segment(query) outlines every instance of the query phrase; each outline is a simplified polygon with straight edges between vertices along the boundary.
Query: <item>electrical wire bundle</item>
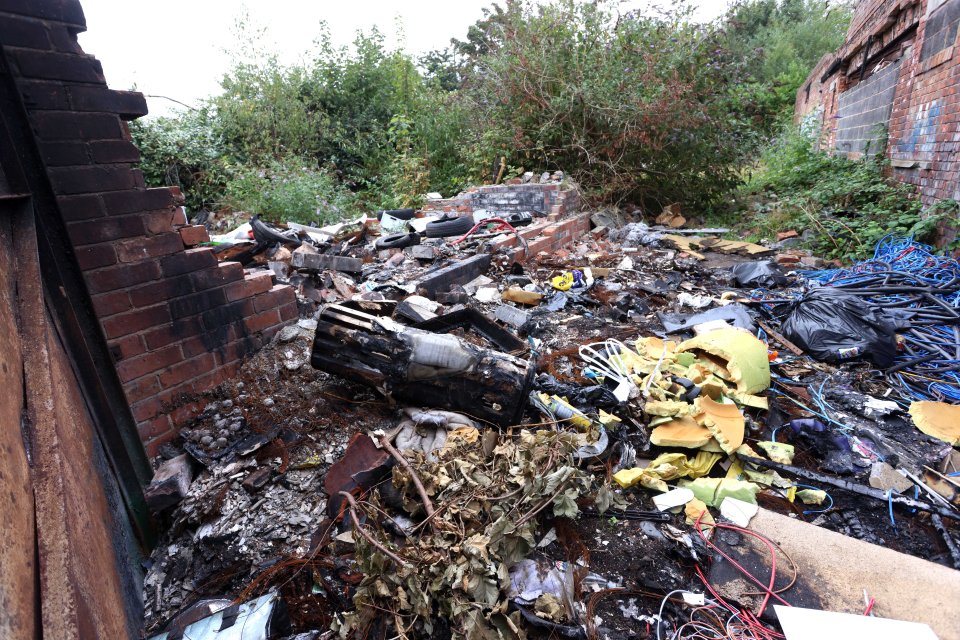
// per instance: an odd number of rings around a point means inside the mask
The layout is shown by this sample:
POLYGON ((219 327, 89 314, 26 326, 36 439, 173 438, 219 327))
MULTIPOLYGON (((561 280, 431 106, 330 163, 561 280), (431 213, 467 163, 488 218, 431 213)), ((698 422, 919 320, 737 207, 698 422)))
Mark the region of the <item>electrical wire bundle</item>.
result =
POLYGON ((887 236, 878 243, 873 258, 846 268, 800 272, 805 279, 859 296, 878 306, 893 309, 909 309, 912 313, 911 328, 902 335, 901 348, 893 366, 886 371, 888 382, 899 389, 906 398, 914 400, 935 400, 960 404, 960 263, 952 258, 934 254, 932 247, 901 237, 887 236))
POLYGON ((667 638, 671 640, 783 640, 783 635, 763 624, 758 618, 765 610, 771 598, 786 606, 791 606, 781 595, 795 584, 798 574, 796 563, 779 545, 757 532, 731 524, 702 522, 704 513, 695 522, 696 531, 707 546, 737 569, 761 590, 754 592, 744 592, 743 595, 764 595, 756 614, 747 609, 738 609, 726 601, 713 589, 699 565, 694 569, 712 598, 681 590, 672 591, 663 598, 657 618, 662 622, 657 627, 657 640, 666 640, 661 632, 664 609, 671 596, 688 593, 702 598, 702 604, 693 608, 687 621, 677 626, 667 638), (704 528, 729 530, 758 540, 770 552, 770 577, 766 584, 713 542, 704 528), (792 576, 786 585, 776 588, 778 551, 790 563, 792 576))

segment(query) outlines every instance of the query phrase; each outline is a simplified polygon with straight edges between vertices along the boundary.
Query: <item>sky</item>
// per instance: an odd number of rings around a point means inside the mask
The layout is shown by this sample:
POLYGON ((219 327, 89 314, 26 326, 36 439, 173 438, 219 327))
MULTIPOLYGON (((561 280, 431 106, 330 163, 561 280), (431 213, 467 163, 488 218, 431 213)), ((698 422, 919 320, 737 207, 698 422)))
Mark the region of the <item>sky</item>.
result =
MULTIPOLYGON (((265 29, 265 42, 285 64, 296 62, 310 49, 322 21, 327 22, 335 44, 349 44, 358 30, 366 30, 375 25, 386 36, 388 47, 398 46, 415 55, 446 47, 451 37, 463 38, 469 26, 482 17, 482 8, 490 6, 492 0, 243 0, 81 0, 89 30, 79 36, 82 48, 100 60, 110 87, 117 89, 135 88, 145 94, 152 115, 163 115, 179 108, 177 101, 189 105, 218 92, 220 78, 230 66, 232 52, 239 46, 235 24, 246 12, 252 25, 265 29)), ((691 0, 696 7, 695 20, 710 20, 721 15, 730 0, 691 0)), ((642 1, 623 1, 623 11, 649 4, 642 1)))

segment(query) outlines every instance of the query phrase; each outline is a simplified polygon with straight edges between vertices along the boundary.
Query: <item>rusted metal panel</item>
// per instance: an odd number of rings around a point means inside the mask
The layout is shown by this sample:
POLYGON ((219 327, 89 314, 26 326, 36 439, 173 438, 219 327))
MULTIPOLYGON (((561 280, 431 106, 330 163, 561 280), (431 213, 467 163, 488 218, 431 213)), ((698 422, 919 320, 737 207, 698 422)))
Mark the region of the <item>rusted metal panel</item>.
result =
POLYGON ((38 636, 35 615, 35 604, 38 598, 35 571, 34 508, 30 474, 21 426, 23 411, 23 367, 16 309, 16 274, 10 213, 11 203, 0 202, 0 390, 0 456, 0 572, 0 637, 12 640, 32 640, 38 636))

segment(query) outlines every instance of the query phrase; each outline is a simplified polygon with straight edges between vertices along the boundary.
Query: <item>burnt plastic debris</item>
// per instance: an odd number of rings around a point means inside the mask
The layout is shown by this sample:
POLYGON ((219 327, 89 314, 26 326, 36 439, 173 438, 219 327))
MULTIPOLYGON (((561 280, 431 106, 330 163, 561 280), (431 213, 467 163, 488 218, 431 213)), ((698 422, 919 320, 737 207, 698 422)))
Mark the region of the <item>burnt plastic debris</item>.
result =
POLYGON ((811 418, 803 418, 790 421, 786 425, 792 433, 794 441, 803 443, 817 453, 822 467, 831 472, 842 474, 849 474, 855 471, 852 449, 848 437, 829 428, 819 420, 811 418))
POLYGON ((620 405, 618 400, 611 389, 602 385, 581 386, 559 382, 556 378, 548 374, 540 374, 536 379, 535 388, 545 393, 564 397, 574 406, 580 408, 598 408, 609 409, 620 405))
POLYGON ((413 402, 426 406, 463 411, 481 420, 500 426, 518 424, 524 410, 526 397, 535 374, 535 366, 531 362, 506 353, 482 348, 451 335, 436 333, 406 326, 386 317, 359 311, 344 305, 328 305, 320 312, 311 358, 313 367, 372 387, 391 398, 413 402))
POLYGON ((910 328, 911 311, 878 306, 848 292, 831 288, 816 288, 788 305, 788 315, 782 326, 783 335, 817 360, 834 363, 863 358, 883 369, 891 366, 897 353, 896 333, 910 328))
POLYGON ((610 239, 619 242, 625 247, 653 246, 659 243, 663 236, 663 232, 652 231, 650 227, 644 223, 630 223, 619 229, 611 230, 609 235, 610 239))
POLYGON ((728 305, 711 309, 705 312, 692 315, 658 312, 657 315, 664 327, 665 333, 670 334, 692 331, 696 325, 717 320, 725 321, 735 327, 746 329, 752 333, 755 329, 749 310, 745 305, 738 303, 733 303, 728 305))
POLYGON ((789 281, 788 279, 772 260, 747 262, 736 265, 731 268, 737 286, 747 288, 774 288, 786 285, 789 281))

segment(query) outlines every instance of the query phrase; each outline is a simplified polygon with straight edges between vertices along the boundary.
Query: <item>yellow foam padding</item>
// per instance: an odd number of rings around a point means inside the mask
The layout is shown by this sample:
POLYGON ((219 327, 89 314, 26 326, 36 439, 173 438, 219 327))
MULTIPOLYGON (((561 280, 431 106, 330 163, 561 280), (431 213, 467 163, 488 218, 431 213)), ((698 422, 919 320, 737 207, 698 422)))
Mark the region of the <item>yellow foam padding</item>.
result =
POLYGON ((915 424, 920 431, 926 434, 955 446, 960 445, 960 406, 932 401, 918 401, 911 404, 909 412, 915 424))
POLYGON ((713 331, 697 336, 680 344, 677 348, 678 352, 697 351, 709 354, 712 358, 700 358, 708 367, 713 366, 717 374, 736 383, 739 392, 749 394, 755 394, 769 387, 770 383, 770 373, 767 346, 751 333, 738 329, 731 328, 713 331))
POLYGON ((662 416, 676 416, 689 415, 691 411, 691 405, 685 402, 665 400, 659 400, 655 401, 648 401, 644 407, 644 412, 649 415, 662 416))
POLYGON ((739 408, 734 404, 721 404, 706 396, 700 396, 695 401, 696 412, 704 414, 703 425, 708 428, 723 450, 727 453, 733 453, 743 442, 745 426, 745 420, 739 408))
POLYGON ((650 442, 657 446, 672 447, 699 448, 707 444, 713 437, 709 429, 700 425, 693 417, 688 415, 675 418, 654 428, 650 436, 650 442))

